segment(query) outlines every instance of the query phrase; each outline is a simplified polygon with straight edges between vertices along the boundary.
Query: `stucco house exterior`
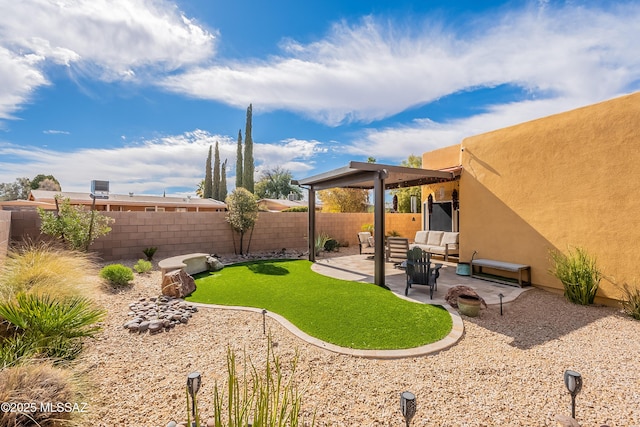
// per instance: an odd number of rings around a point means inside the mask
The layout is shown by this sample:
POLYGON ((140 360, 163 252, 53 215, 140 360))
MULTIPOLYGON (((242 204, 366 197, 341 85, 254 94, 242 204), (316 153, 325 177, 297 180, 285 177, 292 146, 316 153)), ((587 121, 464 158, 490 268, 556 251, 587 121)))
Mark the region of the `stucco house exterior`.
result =
POLYGON ((462 166, 459 180, 422 187, 423 223, 425 230, 435 221, 450 221, 451 229, 460 231, 460 261, 469 261, 477 250, 478 257, 531 265, 532 285, 560 292, 563 288, 561 282, 550 274, 550 250, 567 253, 568 249, 583 248, 596 259, 606 278, 601 283, 595 302, 610 304, 621 298, 620 284, 627 283, 637 288, 640 284, 637 265, 640 242, 640 199, 637 194, 640 183, 640 92, 600 103, 467 138, 459 144, 422 154, 423 168, 440 169, 462 166), (426 206, 429 195, 436 209, 430 214, 426 206))

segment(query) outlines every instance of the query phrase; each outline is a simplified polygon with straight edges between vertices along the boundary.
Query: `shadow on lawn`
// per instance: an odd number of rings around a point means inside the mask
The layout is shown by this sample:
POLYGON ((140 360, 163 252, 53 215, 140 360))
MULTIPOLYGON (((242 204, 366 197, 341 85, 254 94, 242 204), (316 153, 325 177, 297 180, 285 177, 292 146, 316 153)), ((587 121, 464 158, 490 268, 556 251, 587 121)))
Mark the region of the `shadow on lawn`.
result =
POLYGON ((289 274, 289 270, 283 267, 276 265, 270 261, 262 261, 248 264, 247 267, 249 270, 256 274, 272 275, 277 276, 283 276, 289 274))

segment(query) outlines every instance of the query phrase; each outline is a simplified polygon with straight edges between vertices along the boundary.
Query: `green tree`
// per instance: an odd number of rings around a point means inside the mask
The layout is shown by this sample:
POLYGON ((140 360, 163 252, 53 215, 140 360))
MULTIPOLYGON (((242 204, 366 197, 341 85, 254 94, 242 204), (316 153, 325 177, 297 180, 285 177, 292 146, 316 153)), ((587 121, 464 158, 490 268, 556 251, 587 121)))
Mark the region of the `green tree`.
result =
POLYGON ((226 200, 227 194, 227 180, 226 175, 227 159, 224 159, 226 160, 222 163, 221 170, 220 195, 220 199, 216 199, 222 201, 226 200))
POLYGON ((96 211, 85 210, 82 206, 72 205, 69 198, 62 198, 56 195, 55 200, 58 208, 57 212, 46 211, 42 208, 38 208, 38 212, 41 220, 41 233, 49 235, 61 239, 70 249, 77 250, 86 251, 91 243, 98 237, 108 234, 111 230, 110 224, 114 221, 114 219, 103 215, 96 211))
POLYGON ((205 179, 202 179, 198 185, 195 191, 196 195, 200 198, 204 198, 204 193, 205 179))
MULTIPOLYGON (((226 199, 228 210, 226 218, 232 229, 240 235, 240 255, 243 255, 243 246, 244 236, 248 231, 252 231, 258 216, 258 206, 254 195, 244 188, 240 187, 234 190, 226 199)), ((251 235, 247 246, 247 253, 248 253, 251 240, 251 235)), ((237 253, 235 246, 235 239, 234 242, 234 251, 237 253)))
POLYGON ((52 175, 39 174, 30 182, 31 189, 39 189, 53 191, 61 191, 61 187, 59 181, 52 175))
POLYGON ((243 165, 242 142, 242 138, 241 129, 238 133, 237 148, 236 171, 236 188, 243 187, 243 165))
POLYGON ((203 192, 203 198, 213 198, 213 190, 212 167, 212 148, 210 145, 208 155, 206 162, 205 171, 205 180, 203 192))
MULTIPOLYGON (((391 190, 391 194, 398 197, 398 212, 405 213, 411 213, 411 196, 416 196, 418 201, 417 206, 417 213, 421 212, 421 186, 414 186, 416 187, 411 187, 391 190)), ((401 162, 401 166, 415 168, 422 168, 422 157, 411 154, 408 159, 401 162)))
POLYGON ((367 208, 369 197, 369 193, 367 190, 346 188, 334 188, 330 189, 324 190, 318 192, 318 197, 322 203, 322 212, 343 213, 348 213, 365 212, 367 208))
POLYGON ((291 185, 292 173, 288 170, 278 167, 273 168, 273 169, 262 172, 260 179, 255 186, 255 195, 259 198, 271 198, 275 199, 286 198, 291 192, 298 196, 302 196, 302 191, 299 186, 291 185))
POLYGON ((24 177, 20 178, 16 178, 15 183, 0 183, 0 200, 7 201, 9 200, 28 199, 31 188, 29 178, 24 177))
POLYGON ((254 172, 255 168, 253 154, 252 125, 252 105, 251 103, 247 109, 246 119, 245 136, 244 158, 243 175, 243 187, 253 194, 254 190, 254 172))
POLYGON ((212 194, 212 198, 216 200, 224 200, 220 198, 220 162, 219 145, 216 140, 214 159, 213 175, 212 194))
POLYGON ((369 156, 367 159, 367 163, 370 163, 375 164, 377 160, 376 159, 376 158, 369 156))

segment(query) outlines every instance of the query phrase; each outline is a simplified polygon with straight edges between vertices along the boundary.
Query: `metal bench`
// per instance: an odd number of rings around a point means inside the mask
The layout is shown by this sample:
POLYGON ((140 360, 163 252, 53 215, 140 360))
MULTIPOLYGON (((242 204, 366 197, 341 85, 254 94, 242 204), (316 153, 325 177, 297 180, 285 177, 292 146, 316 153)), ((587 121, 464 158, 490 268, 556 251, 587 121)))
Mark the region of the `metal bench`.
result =
POLYGON ((471 277, 510 285, 514 285, 515 283, 506 279, 491 275, 485 275, 482 271, 483 267, 501 271, 513 272, 518 274, 517 281, 518 286, 522 287, 527 285, 531 285, 531 267, 528 265, 505 262, 487 259, 472 259, 471 264, 471 277), (523 280, 523 272, 527 273, 527 281, 523 280))
POLYGON ((192 253, 190 254, 180 255, 164 259, 159 261, 158 265, 161 270, 162 276, 171 271, 183 269, 187 273, 191 275, 209 270, 206 262, 208 254, 202 253, 192 253))

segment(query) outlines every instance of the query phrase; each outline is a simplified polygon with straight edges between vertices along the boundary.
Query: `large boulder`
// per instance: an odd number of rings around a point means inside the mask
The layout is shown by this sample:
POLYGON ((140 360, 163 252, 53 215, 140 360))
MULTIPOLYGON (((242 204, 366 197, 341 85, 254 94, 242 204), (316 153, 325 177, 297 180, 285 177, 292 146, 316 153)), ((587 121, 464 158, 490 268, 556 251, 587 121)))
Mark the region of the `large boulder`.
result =
POLYGON ((192 293, 196 288, 195 282, 192 276, 187 273, 183 270, 175 270, 164 274, 161 286, 161 294, 176 298, 182 298, 192 293))

